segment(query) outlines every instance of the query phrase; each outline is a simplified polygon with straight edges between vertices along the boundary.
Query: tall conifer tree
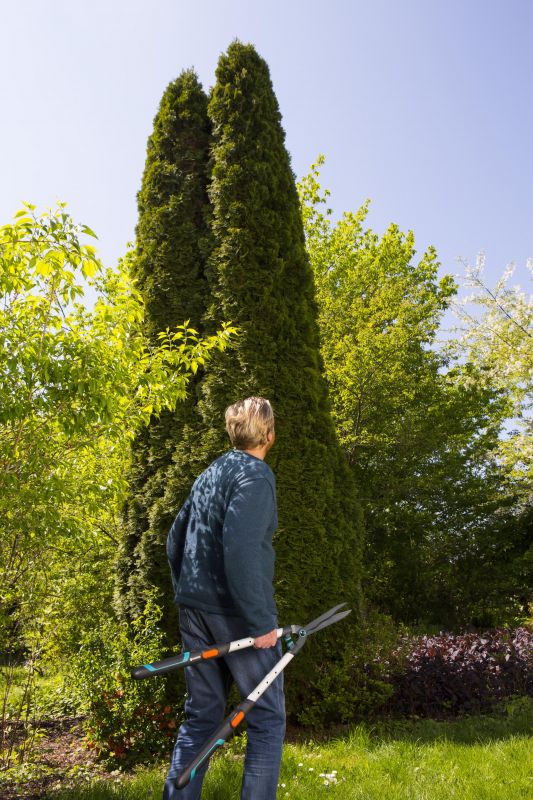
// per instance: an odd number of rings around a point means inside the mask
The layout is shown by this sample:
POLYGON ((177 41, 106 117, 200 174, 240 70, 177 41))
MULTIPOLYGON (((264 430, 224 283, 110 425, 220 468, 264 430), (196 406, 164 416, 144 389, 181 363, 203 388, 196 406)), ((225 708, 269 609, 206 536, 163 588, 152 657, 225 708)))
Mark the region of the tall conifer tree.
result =
MULTIPOLYGON (((241 332, 232 351, 213 355, 208 375, 197 385, 198 405, 181 413, 171 435, 159 425, 150 428, 147 444, 138 450, 133 486, 138 489, 128 513, 129 537, 126 558, 122 558, 122 593, 130 600, 125 604, 131 614, 137 613, 145 590, 152 585, 169 589, 163 599, 170 645, 177 643, 164 543, 169 526, 198 473, 230 446, 223 427, 223 411, 230 402, 254 394, 269 397, 275 409, 277 442, 266 458, 277 476, 280 523, 275 543, 277 556, 276 585, 280 622, 304 622, 336 603, 346 600, 355 611, 339 631, 324 631, 298 658, 298 677, 288 683, 289 708, 295 711, 314 696, 319 703, 327 691, 329 713, 335 713, 347 696, 348 664, 361 605, 362 516, 353 479, 336 438, 321 363, 313 278, 306 252, 299 203, 278 106, 266 64, 252 46, 234 42, 220 59, 208 111, 212 127, 210 196, 210 254, 205 271, 209 290, 198 273, 199 296, 194 292, 195 281, 185 281, 183 316, 197 322, 191 311, 190 296, 194 294, 210 305, 203 316, 203 331, 210 334, 225 320, 239 326, 241 332)), ((140 273, 146 280, 145 296, 158 295, 161 285, 150 260, 140 273)), ((181 151, 194 141, 193 133, 166 150, 174 164, 190 164, 181 151)), ((182 250, 181 231, 176 227, 176 244, 168 247, 168 228, 156 226, 163 248, 170 252, 182 250)), ((146 206, 146 218, 163 204, 161 192, 155 190, 146 206)), ((158 241, 147 222, 148 239, 158 241)), ((170 323, 159 318, 153 330, 170 323)), ((182 206, 169 198, 168 209, 182 206)), ((148 161, 141 198, 149 173, 148 161)))
MULTIPOLYGON (((207 191, 210 125, 207 113, 207 98, 195 73, 188 69, 168 86, 162 98, 148 142, 146 163, 138 199, 139 220, 136 230, 136 247, 133 270, 146 305, 145 327, 148 337, 156 342, 157 333, 167 328, 172 329, 188 320, 198 331, 206 308, 207 292, 205 266, 208 244, 207 191)), ((120 614, 129 619, 136 617, 144 606, 147 592, 155 587, 164 610, 163 625, 174 643, 176 639, 177 622, 165 549, 166 536, 173 518, 173 508, 154 515, 166 488, 166 476, 177 443, 190 438, 189 428, 196 429, 197 381, 193 380, 189 387, 188 399, 178 404, 175 413, 166 412, 137 437, 132 447, 132 463, 129 479, 131 493, 124 515, 124 534, 118 558, 116 604, 120 614)), ((188 470, 189 460, 183 462, 183 486, 195 477, 188 470)))
POLYGON ((361 575, 362 518, 353 478, 335 435, 321 362, 313 278, 306 251, 298 197, 277 103, 267 65, 252 46, 234 42, 220 59, 208 110, 213 128, 210 190, 213 248, 208 271, 213 296, 205 324, 214 326, 228 319, 242 331, 232 352, 217 357, 202 385, 199 407, 205 431, 203 438, 204 465, 229 448, 223 425, 223 411, 229 403, 252 394, 269 397, 275 410, 277 442, 266 458, 278 480, 279 527, 275 542, 278 609, 281 623, 305 622, 339 602, 348 601, 355 611, 337 631, 324 631, 299 657, 298 676, 288 682, 289 707, 294 711, 315 687, 315 698, 326 692, 340 695, 347 688, 345 667, 361 607, 360 581, 361 575))

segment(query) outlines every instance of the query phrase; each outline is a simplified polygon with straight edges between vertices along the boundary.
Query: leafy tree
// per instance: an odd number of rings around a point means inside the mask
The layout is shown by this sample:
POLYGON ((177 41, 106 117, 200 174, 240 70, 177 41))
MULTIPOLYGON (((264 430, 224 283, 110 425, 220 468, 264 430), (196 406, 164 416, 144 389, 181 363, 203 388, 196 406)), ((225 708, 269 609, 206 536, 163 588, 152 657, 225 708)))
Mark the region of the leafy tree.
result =
MULTIPOLYGON (((461 322, 458 336, 449 340, 445 349, 450 357, 463 361, 466 366, 457 379, 464 385, 468 379, 467 366, 477 364, 481 385, 496 388, 506 399, 504 419, 506 429, 501 432, 497 444, 489 455, 491 463, 488 469, 499 472, 500 493, 506 496, 506 513, 500 507, 491 525, 487 525, 485 538, 490 544, 489 556, 482 559, 485 585, 478 613, 497 620, 497 610, 506 602, 506 620, 530 619, 533 612, 533 536, 531 522, 533 505, 532 394, 533 358, 532 341, 533 303, 519 285, 509 286, 509 282, 515 273, 516 265, 511 263, 493 288, 489 287, 484 280, 485 255, 481 252, 474 267, 465 263, 466 278, 465 286, 474 291, 454 303, 454 309, 461 322)), ((526 265, 531 273, 532 265, 530 260, 526 265)))
MULTIPOLYGON (((194 72, 186 69, 164 92, 148 143, 146 163, 138 199, 139 218, 132 270, 145 304, 144 331, 152 342, 157 342, 157 332, 187 320, 194 330, 199 330, 206 305, 208 289, 205 274, 205 262, 209 244, 207 214, 207 183, 210 124, 207 113, 207 98, 194 72)), ((140 615, 148 598, 155 589, 163 611, 162 622, 173 642, 177 626, 164 540, 173 519, 174 508, 167 508, 154 519, 153 509, 166 490, 168 468, 172 463, 177 444, 188 437, 196 425, 197 384, 202 364, 200 358, 192 366, 195 372, 188 395, 176 409, 153 417, 147 427, 139 433, 132 447, 132 465, 128 478, 130 493, 124 514, 124 529, 118 562, 116 604, 121 614, 131 620, 140 615)), ((192 463, 186 459, 178 465, 185 484, 194 479, 192 463)))
MULTIPOLYGON (((359 505, 348 466, 336 439, 320 357, 313 280, 307 257, 296 189, 284 140, 281 117, 266 64, 253 47, 235 41, 220 58, 208 110, 213 125, 211 199, 213 248, 208 267, 212 298, 205 320, 206 326, 217 326, 220 319, 231 319, 241 331, 235 348, 217 361, 201 385, 199 410, 204 431, 202 450, 196 454, 198 469, 229 448, 222 415, 227 404, 247 395, 264 395, 272 401, 277 419, 277 441, 267 458, 277 477, 279 508, 279 528, 275 544, 278 606, 281 620, 307 620, 343 599, 354 607, 353 623, 346 622, 342 637, 329 633, 314 644, 312 654, 302 654, 298 679, 290 688, 289 706, 294 712, 304 694, 319 690, 321 675, 335 652, 341 660, 350 649, 351 634, 360 609, 360 570, 361 524, 359 505)), ((190 482, 185 483, 179 469, 171 476, 165 500, 168 508, 176 509, 176 499, 190 490, 190 482)), ((346 673, 330 691, 339 692, 346 673)), ((335 710, 344 705, 337 695, 335 710)))
POLYGON ((300 185, 307 244, 314 273, 320 312, 320 327, 325 369, 332 395, 335 421, 351 463, 360 465, 362 455, 407 440, 417 421, 420 403, 443 361, 429 349, 439 324, 439 316, 447 307, 456 288, 450 275, 437 281, 438 262, 434 248, 429 248, 417 265, 413 264, 414 234, 403 235, 396 225, 391 225, 382 238, 364 226, 368 210, 368 200, 356 213, 346 212, 335 226, 319 208, 330 192, 322 194, 318 182, 321 157, 300 185), (406 411, 416 405, 412 419, 406 419, 406 411))
POLYGON ((71 624, 81 628, 110 598, 109 557, 116 544, 116 515, 127 489, 124 476, 129 460, 130 442, 153 415, 173 409, 184 395, 195 361, 207 358, 213 348, 226 346, 228 330, 203 340, 183 325, 164 333, 157 347, 149 342, 142 332, 143 302, 131 279, 127 256, 115 271, 103 268, 92 245, 80 243, 81 235, 95 235, 87 227, 74 224, 63 204, 39 217, 28 203, 17 213, 14 223, 0 227, 0 371, 0 513, 4 522, 0 544, 1 616, 2 648, 24 647, 30 626, 37 636, 44 626, 53 631, 58 623, 68 626, 68 612, 74 602, 81 615, 71 624), (96 290, 97 299, 91 311, 83 303, 82 277, 96 290), (69 587, 86 593, 77 602, 68 592, 69 587))
MULTIPOLYGON (((467 363, 476 363, 481 367, 485 383, 499 388, 508 398, 508 416, 513 419, 511 431, 502 438, 495 457, 510 469, 510 490, 519 494, 521 507, 530 505, 533 501, 532 489, 533 481, 533 418, 531 414, 533 391, 533 303, 519 285, 508 286, 517 266, 511 263, 492 289, 484 281, 485 256, 480 252, 475 267, 465 263, 466 279, 464 285, 474 291, 454 303, 454 310, 460 320, 459 336, 448 341, 447 350, 452 357, 462 359, 467 363)), ((526 264, 530 273, 533 269, 533 260, 526 264)))
POLYGON ((315 277, 325 370, 330 389, 336 426, 360 488, 366 520, 365 595, 383 611, 404 622, 452 626, 489 618, 497 606, 503 614, 511 611, 508 574, 503 582, 489 565, 494 563, 494 544, 508 505, 500 487, 505 474, 492 457, 498 447, 500 427, 509 409, 505 393, 485 380, 481 363, 460 364, 436 348, 435 336, 443 310, 447 309, 458 288, 449 275, 438 280, 436 254, 432 247, 414 264, 414 236, 391 225, 381 238, 365 227, 368 202, 356 213, 345 213, 335 225, 330 221, 329 210, 321 211, 329 193, 321 191, 318 181, 321 158, 299 186, 308 247, 315 277), (484 611, 487 575, 493 580, 494 595, 500 594, 499 607, 492 597, 484 611))

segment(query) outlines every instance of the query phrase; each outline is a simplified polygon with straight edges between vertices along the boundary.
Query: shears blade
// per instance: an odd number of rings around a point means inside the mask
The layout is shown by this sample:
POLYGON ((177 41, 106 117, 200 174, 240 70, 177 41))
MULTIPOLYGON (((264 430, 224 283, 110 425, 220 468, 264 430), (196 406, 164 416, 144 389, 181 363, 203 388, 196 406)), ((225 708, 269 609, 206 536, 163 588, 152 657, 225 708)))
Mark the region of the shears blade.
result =
POLYGON ((311 621, 305 628, 307 633, 313 633, 336 622, 351 613, 351 609, 343 611, 339 614, 340 609, 344 609, 347 604, 346 601, 332 608, 317 618, 311 621))
POLYGON ((344 611, 326 619, 317 625, 312 623, 312 627, 307 627, 306 630, 307 634, 313 634, 320 630, 333 624, 339 621, 344 618, 350 614, 352 610, 348 609, 349 610, 344 611))

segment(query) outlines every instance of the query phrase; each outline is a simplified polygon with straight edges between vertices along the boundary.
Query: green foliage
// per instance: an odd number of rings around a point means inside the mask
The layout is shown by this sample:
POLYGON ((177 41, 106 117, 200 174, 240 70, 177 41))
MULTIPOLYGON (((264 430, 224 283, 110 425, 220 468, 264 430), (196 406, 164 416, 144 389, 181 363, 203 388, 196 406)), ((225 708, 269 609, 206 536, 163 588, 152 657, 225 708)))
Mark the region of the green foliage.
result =
MULTIPOLYGON (((465 287, 475 290, 454 304, 454 310, 462 324, 455 331, 461 334, 447 343, 447 351, 455 358, 461 357, 467 363, 475 363, 481 370, 481 377, 486 384, 498 387, 508 399, 509 407, 508 415, 512 418, 512 427, 506 436, 502 437, 494 457, 509 468, 508 491, 519 496, 521 509, 532 504, 533 468, 533 418, 531 414, 533 393, 533 307, 532 296, 523 291, 519 285, 509 286, 509 282, 515 273, 516 265, 510 264, 494 287, 487 286, 484 277, 485 256, 480 253, 475 266, 465 265, 465 287)), ((526 263, 530 274, 533 269, 533 261, 526 263)))
POLYGON ((307 242, 316 282, 324 366, 330 390, 336 427, 360 489, 366 521, 366 554, 365 596, 385 612, 404 622, 456 626, 471 623, 486 625, 519 618, 519 596, 524 587, 523 577, 514 578, 509 555, 520 547, 520 535, 509 516, 509 502, 500 489, 507 475, 493 457, 498 449, 501 426, 510 409, 507 393, 486 378, 486 369, 474 360, 464 364, 437 350, 435 337, 442 312, 448 308, 457 288, 450 275, 438 279, 438 261, 432 247, 415 263, 414 234, 404 235, 392 224, 381 238, 364 226, 369 203, 333 224, 325 205, 329 194, 318 185, 322 157, 299 185, 307 242), (504 529, 509 536, 497 542, 504 529))
POLYGON ((388 654, 396 650, 398 663, 402 663, 399 648, 400 637, 407 632, 403 626, 397 626, 391 618, 381 613, 367 603, 364 616, 357 628, 352 651, 344 649, 341 658, 317 666, 316 694, 307 701, 299 716, 302 723, 320 729, 325 721, 332 723, 346 723, 371 718, 392 694, 393 690, 388 681, 388 654))
POLYGON ((186 324, 167 330, 156 347, 148 342, 142 331, 143 302, 130 277, 130 256, 126 256, 115 271, 103 268, 91 245, 80 244, 80 237, 90 230, 73 222, 62 205, 39 216, 29 204, 17 214, 14 223, 0 228, 0 373, 0 513, 4 522, 0 545, 0 579, 3 589, 0 604, 0 646, 15 652, 38 642, 39 649, 47 646, 66 620, 67 638, 75 646, 76 626, 90 623, 110 603, 109 560, 116 543, 117 514, 126 490, 125 474, 131 440, 153 415, 173 410, 186 391, 187 380, 197 362, 208 358, 213 348, 225 346, 232 329, 202 341, 186 324), (98 295, 90 311, 83 304, 83 276, 98 295))
MULTIPOLYGON (((145 230, 157 230, 152 238, 169 252, 177 252, 181 226, 191 235, 191 219, 209 219, 210 235, 201 226, 196 229, 197 252, 206 256, 202 301, 207 308, 198 322, 191 314, 201 306, 186 247, 178 262, 167 265, 169 285, 183 287, 180 296, 199 330, 214 331, 223 319, 232 319, 240 333, 235 347, 213 362, 209 375, 200 374, 195 398, 172 419, 164 419, 136 443, 126 529, 119 567, 119 605, 132 618, 141 611, 145 593, 155 588, 165 609, 164 624, 171 644, 177 635, 164 542, 173 517, 185 499, 197 474, 229 446, 222 417, 227 404, 252 393, 267 396, 273 403, 277 418, 277 441, 269 460, 277 476, 280 524, 277 539, 277 594, 280 618, 307 620, 339 598, 353 605, 354 616, 346 625, 346 642, 352 637, 361 603, 360 584, 361 514, 352 477, 335 437, 321 364, 313 280, 305 249, 299 205, 277 104, 267 66, 252 47, 234 42, 220 60, 207 114, 212 127, 209 194, 210 206, 202 216, 176 183, 161 192, 151 165, 199 187, 203 179, 200 153, 192 160, 187 157, 192 141, 203 147, 206 126, 201 123, 199 89, 190 73, 179 76, 176 85, 189 87, 163 99, 150 142, 139 206, 139 253, 141 257, 145 230), (171 229, 152 228, 151 217, 164 214, 171 229), (194 111, 182 116, 194 99, 194 111)), ((301 705, 295 697, 310 694, 317 666, 333 649, 333 636, 327 633, 311 655, 301 656, 299 685, 292 688, 292 710, 301 705)), ((144 258, 137 263, 142 286, 150 287, 154 298, 165 296, 161 263, 144 258)))
MULTIPOLYGON (((510 264, 493 287, 487 286, 484 276, 484 256, 480 253, 475 266, 465 265, 465 286, 473 292, 454 303, 454 310, 462 323, 455 330, 457 336, 446 343, 445 351, 449 357, 463 362, 461 369, 455 371, 455 381, 460 392, 468 393, 472 373, 485 392, 497 390, 503 399, 500 417, 507 425, 486 455, 486 463, 482 477, 485 486, 488 476, 494 476, 498 486, 496 501, 479 509, 477 524, 482 545, 461 575, 467 586, 465 593, 473 609, 474 618, 479 625, 515 625, 530 621, 533 609, 533 514, 532 383, 533 370, 532 329, 533 303, 519 285, 509 286, 509 282, 515 273, 515 264, 510 264)), ((527 267, 531 273, 532 265, 528 262, 527 267)))
MULTIPOLYGON (((79 712, 78 701, 73 691, 66 688, 63 675, 57 672, 57 662, 49 668, 43 669, 43 662, 39 661, 38 671, 35 671, 34 679, 35 683, 33 695, 30 699, 30 712, 35 714, 36 719, 55 718, 79 712)), ((15 719, 19 714, 19 710, 26 701, 28 678, 28 663, 22 665, 1 665, 0 670, 0 698, 5 704, 5 713, 7 718, 15 719), (9 693, 6 691, 8 682, 11 684, 9 693)))
POLYGON ((36 653, 32 652, 22 670, 17 669, 16 665, 8 662, 1 671, 0 688, 0 706, 1 710, 0 723, 0 772, 19 766, 27 761, 36 740, 40 735, 34 711, 35 705, 36 673, 36 653))
POLYGON ((145 302, 144 328, 149 338, 156 340, 158 332, 188 319, 197 327, 205 308, 205 288, 204 265, 208 244, 207 201, 208 158, 211 131, 207 110, 207 97, 193 70, 185 70, 177 79, 169 84, 162 97, 154 123, 153 131, 148 140, 146 162, 138 199, 139 220, 136 230, 136 247, 133 272, 145 302))
MULTIPOLYGON (((132 270, 145 303, 143 330, 150 341, 159 342, 157 332, 169 328, 186 319, 194 330, 201 330, 201 320, 207 301, 205 262, 209 246, 207 215, 207 184, 210 125, 207 113, 207 98, 195 73, 188 69, 168 86, 163 95, 148 142, 146 162, 138 199, 139 216, 135 251, 132 255, 132 270)), ((141 612, 148 596, 155 590, 165 612, 162 621, 169 644, 176 638, 177 622, 165 549, 165 539, 177 509, 185 497, 182 492, 171 506, 160 503, 167 484, 167 472, 173 460, 176 446, 196 424, 197 383, 204 371, 205 361, 201 355, 189 362, 193 375, 187 397, 174 410, 150 418, 148 426, 138 434, 132 445, 132 463, 127 476, 129 496, 124 509, 117 572, 115 604, 122 618, 132 620, 141 612)), ((193 467, 186 458, 179 465, 184 484, 194 481, 193 467)))
POLYGON ((369 205, 368 200, 355 214, 347 211, 335 225, 319 208, 326 202, 329 192, 322 192, 318 183, 319 169, 324 160, 322 156, 299 185, 307 244, 316 283, 324 367, 333 399, 333 412, 339 435, 352 463, 360 460, 362 454, 404 443, 416 424, 416 416, 441 363, 437 355, 428 350, 439 324, 439 318, 456 289, 451 275, 437 280, 438 263, 435 249, 429 248, 417 265, 413 263, 415 238, 411 230, 404 236, 393 223, 381 238, 371 230, 364 227, 369 205))
POLYGON ((160 657, 163 645, 163 636, 159 624, 162 610, 148 602, 144 613, 131 624, 117 622, 111 617, 103 619, 82 637, 78 653, 74 656, 68 681, 79 697, 81 704, 87 715, 85 726, 87 747, 95 750, 100 757, 117 764, 139 763, 171 751, 179 723, 181 708, 168 705, 165 700, 165 684, 168 678, 163 678, 156 681, 133 681, 129 673, 132 667, 153 661, 160 657))
MULTIPOLYGON (((307 621, 337 601, 346 600, 355 611, 343 624, 342 638, 328 632, 299 657, 298 681, 288 682, 288 710, 295 715, 313 694, 318 667, 336 651, 340 655, 354 637, 361 604, 361 513, 356 491, 345 459, 336 440, 321 363, 313 278, 306 252, 297 193, 285 143, 281 117, 266 63, 252 47, 235 41, 220 58, 208 110, 213 125, 212 178, 208 191, 212 206, 213 251, 207 268, 212 292, 205 324, 212 326, 229 317, 241 331, 236 347, 221 358, 202 384, 198 408, 204 432, 201 451, 196 456, 205 466, 229 447, 223 424, 225 407, 239 398, 257 394, 271 399, 276 415, 276 443, 266 458, 277 478, 279 525, 275 540, 276 558, 276 591, 280 620, 307 621)), ((180 474, 172 472, 167 495, 169 504, 183 487, 180 474)))

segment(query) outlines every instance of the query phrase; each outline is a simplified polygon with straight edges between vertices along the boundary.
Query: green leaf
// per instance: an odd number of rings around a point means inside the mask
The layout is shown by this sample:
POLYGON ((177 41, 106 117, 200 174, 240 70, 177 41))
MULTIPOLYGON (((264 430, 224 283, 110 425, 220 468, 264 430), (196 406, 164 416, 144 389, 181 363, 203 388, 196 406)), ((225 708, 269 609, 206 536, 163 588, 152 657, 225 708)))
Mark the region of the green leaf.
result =
POLYGON ((34 269, 35 273, 44 277, 48 277, 52 274, 53 270, 53 266, 47 261, 43 260, 39 260, 36 264, 34 269))
POLYGON ((83 261, 81 269, 82 274, 85 278, 89 278, 94 276, 96 271, 96 265, 94 261, 90 260, 85 260, 87 261, 83 261))
POLYGON ((98 237, 95 232, 86 225, 82 225, 82 233, 86 234, 93 237, 94 238, 98 239, 98 237))

